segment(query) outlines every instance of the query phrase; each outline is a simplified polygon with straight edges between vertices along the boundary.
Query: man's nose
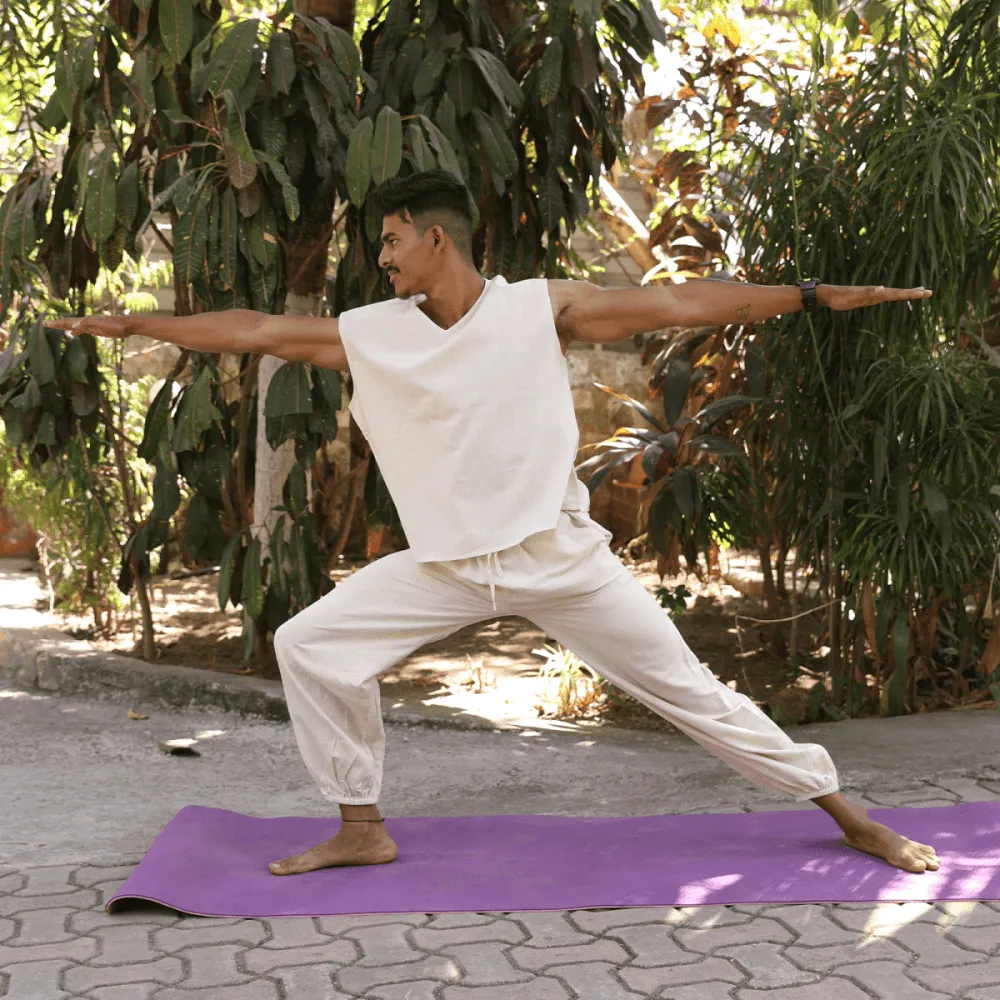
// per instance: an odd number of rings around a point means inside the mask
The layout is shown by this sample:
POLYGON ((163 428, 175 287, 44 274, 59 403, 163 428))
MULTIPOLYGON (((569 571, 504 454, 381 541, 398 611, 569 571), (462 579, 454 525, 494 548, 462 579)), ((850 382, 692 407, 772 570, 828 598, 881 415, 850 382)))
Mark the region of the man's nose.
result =
POLYGON ((383 247, 379 254, 378 261, 380 267, 385 268, 388 266, 388 253, 387 248, 383 247))

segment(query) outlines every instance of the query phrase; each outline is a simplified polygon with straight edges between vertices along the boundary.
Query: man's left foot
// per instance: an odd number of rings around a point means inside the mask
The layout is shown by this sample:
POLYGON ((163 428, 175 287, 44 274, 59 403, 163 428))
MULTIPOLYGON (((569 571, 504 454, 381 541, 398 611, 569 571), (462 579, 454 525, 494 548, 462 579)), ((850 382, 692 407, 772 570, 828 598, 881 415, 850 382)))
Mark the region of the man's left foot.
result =
POLYGON ((855 829, 844 833, 843 840, 848 846, 885 860, 891 865, 909 872, 936 871, 939 867, 939 860, 933 848, 902 836, 885 825, 867 819, 855 829))

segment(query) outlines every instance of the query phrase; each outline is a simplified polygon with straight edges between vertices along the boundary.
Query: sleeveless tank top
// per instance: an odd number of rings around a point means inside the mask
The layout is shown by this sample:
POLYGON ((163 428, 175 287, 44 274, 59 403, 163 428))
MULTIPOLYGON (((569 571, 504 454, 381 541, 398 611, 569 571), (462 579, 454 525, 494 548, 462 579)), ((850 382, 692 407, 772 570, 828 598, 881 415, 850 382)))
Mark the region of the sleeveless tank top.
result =
POLYGON ((515 545, 532 534, 556 527, 561 509, 589 510, 589 494, 573 472, 579 437, 567 366, 554 324, 546 279, 535 279, 509 283, 499 275, 487 280, 479 299, 454 326, 445 331, 419 309, 423 296, 387 301, 349 310, 339 315, 339 329, 355 387, 350 410, 369 443, 397 509, 411 549, 418 563, 465 559, 497 552, 515 545))

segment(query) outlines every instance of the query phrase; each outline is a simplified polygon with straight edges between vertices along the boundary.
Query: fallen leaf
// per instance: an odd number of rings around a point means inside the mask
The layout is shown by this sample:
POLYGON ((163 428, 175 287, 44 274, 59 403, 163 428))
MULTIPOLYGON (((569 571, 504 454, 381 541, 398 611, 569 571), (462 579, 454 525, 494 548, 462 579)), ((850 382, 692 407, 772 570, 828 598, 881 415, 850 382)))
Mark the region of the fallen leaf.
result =
POLYGON ((194 744, 198 741, 190 738, 184 738, 164 741, 158 744, 160 750, 165 753, 173 755, 179 755, 200 756, 200 752, 194 749, 194 744))
POLYGON ((129 708, 127 713, 127 717, 132 720, 146 720, 150 717, 148 715, 142 714, 131 708, 129 708))

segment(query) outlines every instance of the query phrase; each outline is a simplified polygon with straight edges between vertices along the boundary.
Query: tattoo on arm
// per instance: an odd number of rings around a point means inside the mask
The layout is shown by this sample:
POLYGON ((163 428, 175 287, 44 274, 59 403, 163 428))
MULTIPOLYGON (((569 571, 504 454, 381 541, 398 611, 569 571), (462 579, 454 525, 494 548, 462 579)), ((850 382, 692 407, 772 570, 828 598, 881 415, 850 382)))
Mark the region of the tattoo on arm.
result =
POLYGON ((740 307, 735 310, 737 316, 742 322, 746 322, 749 318, 751 307, 749 303, 740 307))

